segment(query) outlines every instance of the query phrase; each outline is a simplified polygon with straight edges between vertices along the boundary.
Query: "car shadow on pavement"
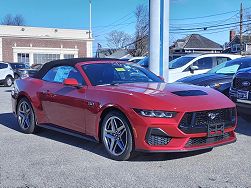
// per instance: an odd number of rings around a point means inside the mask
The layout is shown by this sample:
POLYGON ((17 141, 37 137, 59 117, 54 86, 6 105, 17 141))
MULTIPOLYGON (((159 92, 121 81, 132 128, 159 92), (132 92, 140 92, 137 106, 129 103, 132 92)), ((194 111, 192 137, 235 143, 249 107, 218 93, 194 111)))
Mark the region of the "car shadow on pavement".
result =
MULTIPOLYGON (((54 131, 45 129, 42 129, 35 135, 49 139, 69 145, 83 149, 106 158, 109 158, 102 144, 88 141, 68 135, 54 131)), ((148 153, 136 152, 134 156, 132 157, 130 161, 133 162, 138 162, 143 161, 141 162, 152 161, 164 161, 190 157, 206 153, 210 151, 210 149, 205 150, 195 151, 190 152, 170 153, 148 153)), ((16 131, 21 132, 20 128, 18 126, 17 121, 15 117, 12 113, 2 113, 4 114, 0 114, 0 126, 4 126, 8 128, 16 131)), ((243 126, 239 126, 237 130, 238 133, 247 135, 251 136, 251 127, 243 126)))
POLYGON ((17 120, 13 114, 11 113, 2 113, 4 114, 0 114, 0 125, 1 123, 0 127, 2 125, 11 129, 19 132, 21 131, 17 124, 17 120))

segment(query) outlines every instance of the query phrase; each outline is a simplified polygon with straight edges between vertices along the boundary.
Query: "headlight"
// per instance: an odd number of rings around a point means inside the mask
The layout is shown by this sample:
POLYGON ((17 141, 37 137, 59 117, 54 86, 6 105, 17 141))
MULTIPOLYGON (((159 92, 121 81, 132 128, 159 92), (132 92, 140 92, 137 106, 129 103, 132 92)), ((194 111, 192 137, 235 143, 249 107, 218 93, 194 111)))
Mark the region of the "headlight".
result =
POLYGON ((228 83, 213 83, 215 84, 211 84, 205 87, 215 88, 213 89, 218 89, 223 85, 228 83))
POLYGON ((216 89, 220 88, 222 84, 218 83, 213 84, 209 85, 209 87, 216 89))
POLYGON ((140 115, 145 117, 149 117, 164 118, 171 118, 175 117, 177 113, 176 112, 162 111, 150 110, 146 110, 134 109, 136 113, 137 112, 140 115))

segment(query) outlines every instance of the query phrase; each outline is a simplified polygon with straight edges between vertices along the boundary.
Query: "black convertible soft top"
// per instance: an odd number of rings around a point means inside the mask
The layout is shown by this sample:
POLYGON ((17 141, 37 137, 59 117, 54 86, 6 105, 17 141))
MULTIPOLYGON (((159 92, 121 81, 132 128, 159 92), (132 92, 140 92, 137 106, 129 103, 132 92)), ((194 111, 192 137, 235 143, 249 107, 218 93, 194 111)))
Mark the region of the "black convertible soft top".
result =
POLYGON ((105 58, 71 58, 73 59, 68 59, 56 60, 45 63, 42 67, 37 73, 32 76, 33 78, 42 79, 44 76, 48 71, 49 70, 54 67, 61 66, 70 66, 74 67, 77 63, 83 62, 98 61, 126 61, 124 60, 119 59, 105 58))

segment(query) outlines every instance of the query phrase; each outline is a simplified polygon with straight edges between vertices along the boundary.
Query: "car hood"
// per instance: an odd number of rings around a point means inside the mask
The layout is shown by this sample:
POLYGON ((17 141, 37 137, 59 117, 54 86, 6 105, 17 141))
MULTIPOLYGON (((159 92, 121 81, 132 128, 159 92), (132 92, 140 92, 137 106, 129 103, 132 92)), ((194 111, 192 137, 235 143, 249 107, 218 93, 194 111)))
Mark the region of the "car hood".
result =
POLYGON ((151 109, 165 110, 166 109, 176 111, 196 111, 212 109, 231 108, 235 106, 233 102, 219 92, 213 89, 209 88, 184 84, 155 83, 135 83, 133 84, 122 84, 114 86, 99 86, 98 85, 99 89, 108 91, 110 93, 121 93, 129 95, 135 99, 136 98, 138 103, 135 103, 135 108, 142 108, 141 104, 143 104, 144 108, 151 109))
POLYGON ((176 81, 177 82, 179 82, 191 84, 203 86, 205 86, 216 83, 223 83, 232 82, 233 76, 233 75, 215 74, 216 73, 212 74, 205 73, 205 74, 194 75, 192 76, 186 77, 176 81))

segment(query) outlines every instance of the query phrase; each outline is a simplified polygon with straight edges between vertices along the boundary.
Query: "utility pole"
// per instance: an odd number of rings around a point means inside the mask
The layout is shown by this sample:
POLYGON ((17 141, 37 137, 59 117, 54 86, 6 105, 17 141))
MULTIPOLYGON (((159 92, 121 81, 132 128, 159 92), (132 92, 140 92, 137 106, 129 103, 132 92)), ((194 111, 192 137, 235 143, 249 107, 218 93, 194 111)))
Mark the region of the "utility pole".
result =
POLYGON ((242 41, 243 35, 242 37, 243 31, 243 9, 242 4, 241 2, 240 9, 240 55, 242 55, 242 42, 243 40, 242 41))
POLYGON ((166 82, 168 82, 169 72, 169 26, 170 0, 149 0, 150 8, 150 45, 149 50, 150 48, 150 54, 149 69, 156 74, 163 77, 164 78, 166 82))
POLYGON ((91 39, 92 29, 92 2, 93 1, 89 0, 89 33, 88 31, 89 35, 89 39, 91 39))

